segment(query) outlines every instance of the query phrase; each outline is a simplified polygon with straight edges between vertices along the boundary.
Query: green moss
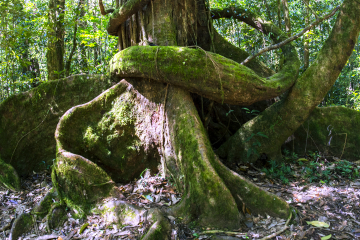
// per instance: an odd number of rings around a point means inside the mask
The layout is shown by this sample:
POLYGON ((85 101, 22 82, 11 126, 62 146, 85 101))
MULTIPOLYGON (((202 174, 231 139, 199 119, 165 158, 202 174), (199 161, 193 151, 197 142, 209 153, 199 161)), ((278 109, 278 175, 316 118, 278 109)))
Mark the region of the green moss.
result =
POLYGON ((39 204, 33 209, 32 213, 35 214, 41 218, 45 217, 49 212, 53 205, 55 205, 59 202, 53 202, 53 199, 55 199, 59 200, 58 197, 56 190, 53 187, 44 197, 44 198, 40 200, 39 204))
MULTIPOLYGON (((150 78, 157 81, 170 83, 214 100, 220 102, 242 105, 251 104, 257 101, 268 99, 277 96, 285 91, 292 86, 297 77, 298 73, 299 62, 296 57, 293 62, 289 60, 289 62, 281 73, 276 74, 268 79, 263 78, 259 76, 252 70, 229 59, 216 54, 199 49, 169 46, 164 47, 138 46, 134 46, 121 51, 114 56, 110 62, 110 72, 121 76, 150 78)), ((297 53, 291 51, 291 55, 297 53)))
POLYGON ((12 190, 16 191, 20 190, 20 180, 14 168, 9 164, 6 164, 0 157, 0 184, 2 184, 6 187, 12 190))
POLYGON ((61 204, 61 203, 58 202, 53 204, 46 217, 48 231, 50 231, 62 225, 67 219, 68 218, 66 212, 66 205, 61 204))
POLYGON ((75 105, 82 104, 92 99, 111 86, 110 78, 99 75, 78 75, 67 78, 43 83, 39 86, 27 92, 21 93, 13 96, 0 103, 0 114, 5 117, 0 118, 0 154, 6 163, 10 163, 21 176, 25 176, 33 171, 42 171, 51 165, 56 152, 56 143, 54 139, 54 133, 60 116, 67 110, 75 105))
POLYGON ((56 164, 52 174, 52 177, 54 185, 57 189, 62 200, 69 206, 78 211, 78 216, 81 217, 88 213, 95 203, 100 199, 109 195, 113 187, 113 183, 110 177, 99 167, 93 163, 79 156, 68 153, 58 153, 56 164))

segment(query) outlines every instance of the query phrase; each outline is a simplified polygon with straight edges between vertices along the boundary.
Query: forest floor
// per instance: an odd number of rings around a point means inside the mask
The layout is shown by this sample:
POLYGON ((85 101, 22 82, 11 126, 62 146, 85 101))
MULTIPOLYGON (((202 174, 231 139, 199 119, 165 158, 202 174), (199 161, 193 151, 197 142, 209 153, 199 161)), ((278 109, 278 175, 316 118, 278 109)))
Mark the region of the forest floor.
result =
MULTIPOLYGON (((250 211, 245 212, 246 221, 240 229, 225 231, 182 224, 181 219, 170 216, 166 216, 172 225, 171 239, 224 239, 228 240, 243 239, 311 239, 315 240, 336 239, 360 239, 360 208, 359 204, 360 192, 360 180, 357 173, 360 166, 348 162, 344 165, 341 161, 335 160, 326 163, 318 159, 316 164, 304 163, 308 160, 303 158, 286 165, 277 165, 273 163, 265 169, 260 169, 252 165, 246 165, 232 166, 238 173, 249 179, 257 185, 285 199, 297 212, 291 222, 286 225, 286 220, 259 216, 252 216, 250 211)), ((35 227, 29 232, 25 233, 20 239, 37 239, 41 240, 50 239, 66 240, 71 239, 139 239, 149 226, 142 222, 135 226, 126 226, 120 229, 113 225, 107 225, 104 218, 96 214, 90 215, 85 219, 76 219, 72 217, 73 212, 68 210, 68 220, 60 227, 47 233, 45 221, 38 220, 35 227)), ((23 190, 19 192, 14 192, 0 188, 0 239, 9 239, 13 221, 22 213, 29 213, 35 205, 39 203, 52 186, 49 170, 41 173, 35 173, 22 181, 23 190)), ((177 193, 170 182, 159 177, 150 175, 146 173, 137 180, 125 185, 118 185, 124 196, 123 200, 144 208, 156 207, 160 208, 167 207, 180 201, 181 195, 177 193)))

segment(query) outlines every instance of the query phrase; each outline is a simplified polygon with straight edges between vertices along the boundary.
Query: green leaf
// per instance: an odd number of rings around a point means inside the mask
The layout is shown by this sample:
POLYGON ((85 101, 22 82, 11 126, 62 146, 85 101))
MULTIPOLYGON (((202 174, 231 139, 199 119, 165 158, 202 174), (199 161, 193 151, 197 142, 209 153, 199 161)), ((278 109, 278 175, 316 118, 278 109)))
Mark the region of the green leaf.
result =
POLYGON ((325 240, 330 239, 332 235, 331 234, 323 237, 321 237, 321 240, 325 240))
POLYGON ((326 228, 330 226, 327 224, 328 223, 317 221, 307 221, 307 224, 312 225, 316 227, 324 227, 326 228))
POLYGON ((305 158, 299 158, 298 161, 309 161, 305 158))
POLYGON ((246 139, 245 142, 247 142, 254 136, 256 135, 253 133, 252 132, 251 136, 246 139))
POLYGON ((268 138, 268 136, 261 132, 258 132, 257 135, 260 136, 267 138, 268 138))

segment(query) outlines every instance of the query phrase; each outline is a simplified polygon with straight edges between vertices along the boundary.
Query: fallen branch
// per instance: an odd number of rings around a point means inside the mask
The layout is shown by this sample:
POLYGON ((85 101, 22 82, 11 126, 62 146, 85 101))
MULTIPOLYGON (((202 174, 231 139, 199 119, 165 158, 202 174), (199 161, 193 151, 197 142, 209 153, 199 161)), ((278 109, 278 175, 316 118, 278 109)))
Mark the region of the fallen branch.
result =
POLYGON ((289 43, 290 42, 295 40, 302 36, 305 33, 315 26, 319 24, 323 21, 333 16, 337 11, 340 7, 341 6, 337 6, 336 8, 332 10, 329 14, 321 18, 319 18, 313 22, 308 26, 302 30, 302 31, 295 35, 291 37, 290 37, 283 41, 277 44, 272 45, 268 47, 261 49, 257 54, 250 56, 244 60, 241 64, 243 65, 247 63, 256 57, 264 53, 281 47, 289 43))
POLYGON ((284 227, 280 230, 276 232, 261 239, 259 240, 265 240, 270 239, 285 231, 288 227, 288 225, 292 217, 292 212, 290 209, 290 214, 288 220, 286 222, 284 227))

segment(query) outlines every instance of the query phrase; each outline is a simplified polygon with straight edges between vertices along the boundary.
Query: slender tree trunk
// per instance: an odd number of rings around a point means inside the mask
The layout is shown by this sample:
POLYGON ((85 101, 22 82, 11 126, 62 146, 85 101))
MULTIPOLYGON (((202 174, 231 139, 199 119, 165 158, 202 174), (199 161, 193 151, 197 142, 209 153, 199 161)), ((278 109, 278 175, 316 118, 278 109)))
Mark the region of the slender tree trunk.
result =
POLYGON ((285 29, 285 30, 289 37, 290 35, 291 37, 291 24, 290 20, 288 4, 287 0, 282 0, 283 7, 284 11, 285 29))
MULTIPOLYGON (((82 72, 87 73, 89 72, 88 65, 88 60, 86 52, 87 48, 85 45, 86 44, 81 43, 79 47, 80 48, 81 60, 81 64, 80 62, 82 72)), ((87 4, 87 0, 81 0, 80 11, 80 19, 81 21, 79 25, 80 29, 85 29, 86 27, 86 22, 85 22, 82 20, 85 15, 85 5, 87 4)))
POLYGON ((52 80, 60 78, 64 76, 64 26, 65 4, 65 0, 49 0, 49 8, 48 17, 49 21, 48 34, 48 47, 46 56, 47 60, 48 80, 52 80))
POLYGON ((282 23, 281 12, 281 0, 277 0, 277 14, 278 26, 280 30, 282 29, 281 26, 282 26, 281 21, 282 23))
MULTIPOLYGON (((309 34, 305 34, 304 37, 304 69, 306 70, 309 66, 309 42, 310 36, 309 34)), ((308 26, 310 21, 310 13, 308 8, 306 8, 305 25, 306 26, 308 26)), ((309 5, 309 0, 305 0, 306 4, 309 5)))

